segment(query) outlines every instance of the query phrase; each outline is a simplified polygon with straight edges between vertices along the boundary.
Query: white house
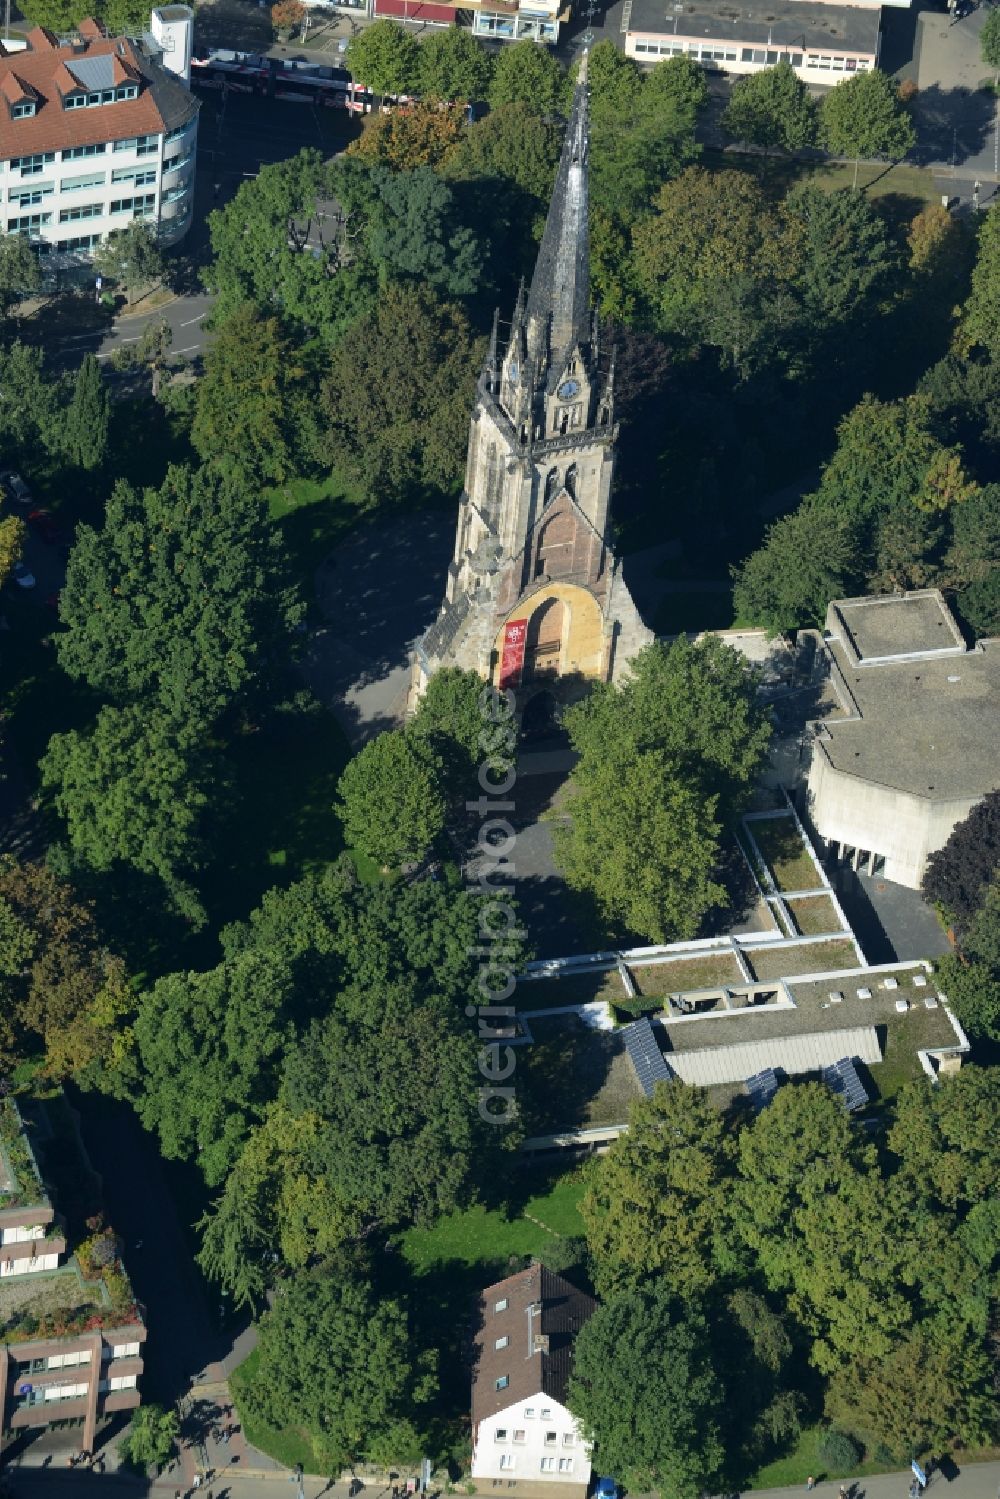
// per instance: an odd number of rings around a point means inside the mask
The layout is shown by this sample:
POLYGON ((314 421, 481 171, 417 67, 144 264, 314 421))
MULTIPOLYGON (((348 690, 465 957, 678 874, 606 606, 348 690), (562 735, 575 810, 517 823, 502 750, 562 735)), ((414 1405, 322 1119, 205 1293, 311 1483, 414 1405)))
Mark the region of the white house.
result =
POLYGON ((18 51, 0 43, 0 222, 3 232, 27 234, 43 258, 66 264, 85 258, 109 232, 138 217, 156 226, 161 244, 174 244, 190 227, 194 193, 198 105, 184 82, 189 63, 192 14, 185 6, 168 6, 155 14, 153 24, 159 38, 109 37, 97 21, 85 19, 72 37, 60 39, 38 26, 18 51))
POLYGON ((576 1334, 596 1309, 593 1299, 537 1262, 525 1270, 487 1289, 482 1296, 472 1393, 473 1452, 471 1474, 473 1480, 527 1491, 542 1483, 570 1499, 585 1495, 591 1476, 590 1451, 577 1422, 565 1404, 576 1334))

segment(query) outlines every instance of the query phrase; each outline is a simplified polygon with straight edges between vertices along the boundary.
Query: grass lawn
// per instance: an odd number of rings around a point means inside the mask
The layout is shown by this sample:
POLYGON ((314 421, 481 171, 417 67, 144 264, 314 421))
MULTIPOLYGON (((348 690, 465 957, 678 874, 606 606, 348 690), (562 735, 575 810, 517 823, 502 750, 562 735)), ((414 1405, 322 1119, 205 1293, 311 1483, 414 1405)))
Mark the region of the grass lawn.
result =
POLYGON ((521 1209, 511 1214, 478 1206, 444 1217, 430 1229, 412 1228, 400 1240, 404 1259, 415 1273, 422 1274, 440 1265, 458 1261, 466 1266, 503 1264, 512 1256, 538 1254, 551 1244, 553 1235, 560 1237, 580 1237, 583 1233, 583 1223, 577 1209, 583 1190, 583 1181, 579 1172, 574 1170, 567 1174, 545 1181, 545 1189, 529 1197, 521 1209))
POLYGON ((925 1008, 919 996, 906 1014, 893 1014, 890 1021, 879 1029, 883 1047, 883 1062, 870 1069, 870 1075, 876 1086, 881 1101, 893 1101, 903 1084, 924 1074, 917 1055, 918 1050, 955 1044, 956 1039, 942 1007, 931 1010, 925 1008))
POLYGON ((257 1366, 259 1354, 255 1348, 230 1377, 229 1384, 245 1436, 248 1442, 287 1467, 301 1463, 306 1474, 319 1472, 319 1466, 308 1437, 302 1429, 294 1426, 273 1427, 245 1413, 243 1404, 246 1385, 257 1366))
POLYGON ((787 905, 798 929, 798 935, 816 935, 840 931, 842 926, 832 899, 825 894, 788 901, 787 905))
POLYGON ((758 980, 762 981, 812 972, 825 972, 857 967, 857 956, 852 942, 843 939, 805 944, 799 947, 779 949, 761 948, 745 954, 758 980))
POLYGON ((796 824, 790 814, 772 819, 753 820, 746 825, 769 868, 778 890, 784 892, 822 888, 821 878, 803 843, 796 824))
POLYGON ((709 988, 723 984, 737 984, 742 982, 742 975, 735 958, 731 953, 712 953, 707 955, 657 964, 649 964, 631 968, 630 972, 642 997, 663 997, 672 993, 709 988))
POLYGON ((282 534, 290 559, 294 576, 299 580, 305 599, 314 599, 314 571, 332 549, 343 539, 365 514, 366 504, 361 487, 335 470, 323 480, 299 478, 264 492, 269 512, 282 534))
MULTIPOLYGON (((701 164, 712 170, 726 169, 744 171, 759 178, 772 195, 780 196, 799 183, 807 182, 829 192, 852 187, 854 180, 854 163, 803 161, 709 148, 702 153, 701 164)), ((926 203, 936 203, 941 200, 930 171, 905 162, 898 164, 861 162, 858 169, 858 187, 870 198, 907 200, 913 204, 911 217, 926 203)))
POLYGON ((519 1011, 528 1011, 584 1004, 602 1000, 609 1000, 618 1005, 625 996, 624 986, 616 967, 610 970, 578 973, 562 978, 549 978, 519 982, 514 1001, 519 1011))
POLYGON ((885 1464, 864 1461, 853 1469, 827 1468, 818 1457, 818 1448, 826 1427, 822 1424, 803 1428, 796 1446, 790 1453, 767 1464, 749 1477, 744 1486, 750 1489, 767 1489, 790 1486, 804 1486, 810 1474, 819 1482, 847 1477, 859 1477, 888 1472, 901 1468, 902 1464, 885 1464))
POLYGON ((592 1031, 574 1016, 558 1019, 535 1019, 531 1025, 534 1041, 518 1054, 516 1084, 524 1089, 522 1105, 526 1134, 539 1135, 571 1128, 583 1128, 627 1122, 631 1101, 641 1093, 620 1032, 592 1031))

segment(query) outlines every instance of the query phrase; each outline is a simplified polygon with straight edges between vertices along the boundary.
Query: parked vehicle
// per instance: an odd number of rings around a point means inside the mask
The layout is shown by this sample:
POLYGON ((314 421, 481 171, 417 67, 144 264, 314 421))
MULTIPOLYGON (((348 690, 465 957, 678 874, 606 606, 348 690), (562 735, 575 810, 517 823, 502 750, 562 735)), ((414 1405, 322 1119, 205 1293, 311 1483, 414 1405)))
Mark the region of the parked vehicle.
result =
POLYGON ((8 495, 20 504, 25 505, 31 503, 31 493, 28 486, 20 474, 13 469, 0 473, 0 482, 8 495))
POLYGON ((57 545, 62 541, 63 537, 57 522, 48 510, 36 508, 30 511, 27 517, 28 524, 41 538, 47 545, 57 545))
POLYGON ((618 1499, 619 1489, 617 1482, 613 1477, 605 1476, 598 1479, 595 1499, 618 1499))
POLYGON ((36 585, 36 579, 23 562, 15 562, 12 572, 13 577, 18 586, 24 589, 33 589, 36 585))

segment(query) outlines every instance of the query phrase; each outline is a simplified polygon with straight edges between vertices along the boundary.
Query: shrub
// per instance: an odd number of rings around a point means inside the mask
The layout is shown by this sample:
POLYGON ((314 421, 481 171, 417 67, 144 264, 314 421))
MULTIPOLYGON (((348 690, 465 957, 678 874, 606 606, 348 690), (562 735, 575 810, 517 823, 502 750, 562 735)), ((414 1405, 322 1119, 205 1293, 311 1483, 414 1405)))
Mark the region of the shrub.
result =
POLYGON ((857 1466, 861 1459, 863 1450, 860 1445, 850 1434, 830 1428, 825 1432, 818 1445, 818 1456, 825 1466, 838 1472, 851 1470, 857 1466))
POLYGON ((560 1274, 586 1262, 586 1240, 582 1237, 566 1237, 552 1238, 539 1253, 540 1260, 552 1272, 560 1274))

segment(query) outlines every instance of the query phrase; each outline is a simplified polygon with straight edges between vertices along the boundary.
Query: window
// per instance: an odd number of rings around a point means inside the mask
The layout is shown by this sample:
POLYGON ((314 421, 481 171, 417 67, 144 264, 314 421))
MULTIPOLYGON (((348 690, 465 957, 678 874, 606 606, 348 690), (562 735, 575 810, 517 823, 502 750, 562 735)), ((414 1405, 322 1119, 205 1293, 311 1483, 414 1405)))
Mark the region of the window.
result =
POLYGON ((499 1465, 502 1470, 512 1470, 515 1465, 515 1460, 513 1454, 504 1452, 500 1456, 500 1461, 499 1465))
POLYGON ((509 1375, 504 1375, 495 1380, 495 1389, 499 1391, 505 1389, 509 1386, 509 1375))
POLYGON ((550 1472, 555 1470, 556 1458, 547 1456, 540 1459, 540 1471, 545 1472, 550 1472))
POLYGON ((87 1383, 48 1386, 44 1387, 44 1398, 46 1402, 59 1400, 76 1399, 86 1395, 88 1390, 87 1383))
POLYGON ((59 219, 60 224, 95 218, 103 216, 105 209, 103 203, 94 203, 77 205, 67 209, 60 210, 59 219))
POLYGON ((22 100, 12 106, 11 111, 12 118, 17 119, 35 115, 36 106, 34 100, 22 100))
POLYGON ((157 174, 155 168, 131 167, 112 170, 112 183, 125 182, 130 182, 137 186, 151 185, 155 183, 157 174))
POLYGON ((56 1369, 66 1367, 72 1367, 90 1362, 91 1356, 90 1350, 82 1350, 49 1357, 47 1363, 48 1369, 56 1369))
POLYGON ((107 149, 106 143, 101 143, 74 147, 62 151, 61 156, 62 161, 72 160, 104 154, 107 149))
POLYGON ((495 1441, 498 1443, 506 1442, 508 1438, 508 1432, 506 1428, 497 1428, 495 1431, 495 1441))
POLYGON ((514 1429, 513 1434, 513 1439, 514 1443, 524 1443, 526 1439, 526 1433, 525 1429, 514 1429))
POLYGON ((503 1298, 495 1303, 494 1308, 494 1313, 500 1313, 506 1310, 508 1306, 508 1302, 507 1298, 503 1298))
POLYGON ((546 1446, 554 1446, 557 1441, 557 1432, 553 1431, 546 1431, 544 1440, 546 1446))
POLYGON ((28 188, 16 189, 11 189, 8 194, 9 201, 22 207, 40 203, 44 197, 52 195, 54 186, 50 183, 37 183, 28 188))
POLYGON ((134 149, 138 155, 145 155, 158 150, 158 137, 154 135, 147 135, 115 141, 113 148, 115 152, 129 151, 134 149))
POLYGON ((60 190, 63 194, 106 185, 106 173, 102 171, 95 173, 91 173, 62 178, 60 182, 60 190))
POLYGON ((542 1420, 550 1420, 552 1413, 550 1408, 542 1408, 540 1414, 542 1420))
POLYGON ((524 1409, 524 1417, 527 1419, 533 1419, 535 1416, 535 1409, 530 1407, 524 1409))
POLYGON ((7 233, 22 232, 48 225, 53 218, 50 212, 26 215, 7 221, 7 233))
POLYGON ((165 144, 174 141, 184 135, 194 122, 190 120, 184 124, 171 130, 164 138, 165 144))
POLYGON ((575 1445, 575 1434, 571 1433, 564 1433, 562 1443, 564 1447, 571 1447, 575 1445))
POLYGON ((116 200, 112 200, 109 206, 110 214, 130 213, 135 217, 139 217, 153 209, 155 202, 155 194, 148 194, 116 200))
POLYGON ((558 1472, 572 1472, 573 1462, 572 1458, 565 1457, 561 1457, 558 1462, 558 1472))
POLYGON ((139 1342, 130 1342, 122 1345, 114 1345, 111 1350, 111 1357, 115 1359, 139 1356, 140 1346, 139 1342))
POLYGON ((63 97, 63 106, 64 110, 69 110, 86 106, 86 96, 79 93, 74 93, 63 97))
POLYGON ((498 1351, 507 1347, 509 1343, 509 1337, 505 1335, 495 1340, 495 1350, 498 1351))
POLYGON ((100 244, 102 236, 98 234, 75 236, 58 242, 58 248, 63 251, 88 251, 100 244))
POLYGON ((135 1388, 137 1381, 137 1375, 128 1375, 112 1377, 108 1382, 109 1388, 112 1391, 135 1388))
POLYGON ((11 164, 11 170, 20 170, 22 176, 34 175, 42 171, 45 165, 55 160, 54 152, 46 152, 12 159, 11 164))

